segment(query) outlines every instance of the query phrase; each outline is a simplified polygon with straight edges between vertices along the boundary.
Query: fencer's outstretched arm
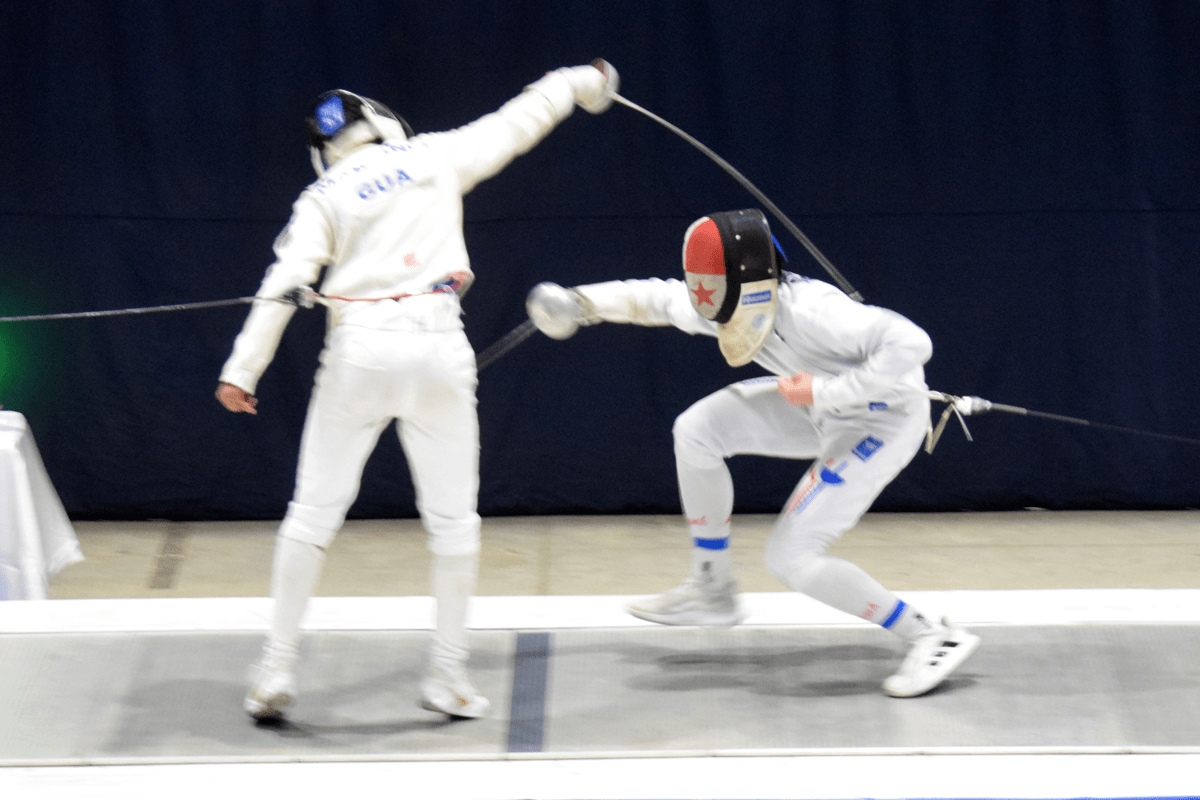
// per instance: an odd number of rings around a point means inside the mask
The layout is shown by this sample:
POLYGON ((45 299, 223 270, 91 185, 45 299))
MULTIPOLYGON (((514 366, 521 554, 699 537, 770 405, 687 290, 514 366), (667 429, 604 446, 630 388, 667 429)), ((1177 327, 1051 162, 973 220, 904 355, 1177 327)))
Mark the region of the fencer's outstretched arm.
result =
MULTIPOLYGON (((894 311, 854 302, 837 288, 815 280, 789 279, 780 288, 780 303, 774 323, 776 334, 753 360, 780 377, 779 390, 789 402, 821 408, 851 408, 897 392, 925 394, 922 366, 932 356, 932 344, 926 332, 894 311)), ((718 335, 718 326, 697 314, 688 298, 687 284, 677 280, 647 279, 588 284, 567 289, 553 284, 540 284, 531 291, 527 305, 529 316, 538 329, 554 338, 565 339, 582 326, 605 322, 629 323, 647 326, 672 326, 691 334, 718 335)))
POLYGON ((497 174, 517 157, 529 151, 573 112, 576 105, 592 113, 601 113, 612 104, 611 95, 619 87, 619 77, 615 69, 603 59, 597 59, 589 65, 561 68, 548 73, 525 88, 521 94, 504 104, 501 108, 459 128, 442 133, 422 134, 413 140, 444 148, 459 177, 462 193, 466 194, 479 183, 497 174))
POLYGON ((716 326, 695 313, 687 297, 686 285, 680 280, 651 278, 642 280, 612 281, 566 288, 550 283, 537 284, 530 293, 526 304, 529 317, 543 333, 557 339, 567 339, 578 327, 605 322, 660 327, 673 326, 690 333, 716 334, 716 326))

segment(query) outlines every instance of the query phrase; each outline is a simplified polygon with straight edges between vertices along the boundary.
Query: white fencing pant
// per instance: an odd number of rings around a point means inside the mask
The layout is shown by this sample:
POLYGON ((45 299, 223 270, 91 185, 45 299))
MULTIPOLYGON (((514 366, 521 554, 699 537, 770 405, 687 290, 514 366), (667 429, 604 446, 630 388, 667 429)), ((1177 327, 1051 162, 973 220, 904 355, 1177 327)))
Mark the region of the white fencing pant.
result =
POLYGON ((919 395, 900 405, 843 416, 789 404, 776 390, 763 391, 760 384, 749 392, 737 383, 699 401, 678 417, 673 430, 681 500, 698 549, 724 550, 729 534, 729 518, 733 509, 733 484, 724 459, 739 453, 814 461, 780 513, 766 546, 765 561, 772 574, 789 587, 848 613, 892 627, 903 620, 907 606, 860 568, 844 560, 824 555, 829 546, 857 523, 883 489, 908 464, 921 446, 929 421, 929 400, 919 395))
POLYGON ((302 437, 295 492, 277 540, 272 592, 276 612, 269 644, 294 649, 306 603, 315 589, 325 548, 333 541, 359 491, 363 468, 384 428, 394 419, 415 487, 417 507, 434 555, 433 591, 439 607, 433 651, 466 656, 466 598, 473 592, 481 523, 477 512, 479 436, 475 394, 477 379, 474 354, 462 330, 379 330, 343 324, 334 329, 321 359, 302 437))

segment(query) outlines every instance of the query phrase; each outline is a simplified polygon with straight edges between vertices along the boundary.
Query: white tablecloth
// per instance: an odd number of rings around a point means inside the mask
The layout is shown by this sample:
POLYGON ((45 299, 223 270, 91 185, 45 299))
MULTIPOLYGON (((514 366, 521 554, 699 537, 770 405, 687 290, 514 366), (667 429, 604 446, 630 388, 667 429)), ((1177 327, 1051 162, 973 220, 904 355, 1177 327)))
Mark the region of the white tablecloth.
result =
POLYGON ((23 415, 17 412, 0 410, 0 600, 33 600, 46 598, 49 580, 62 569, 83 559, 74 530, 62 504, 46 472, 32 434, 23 415))

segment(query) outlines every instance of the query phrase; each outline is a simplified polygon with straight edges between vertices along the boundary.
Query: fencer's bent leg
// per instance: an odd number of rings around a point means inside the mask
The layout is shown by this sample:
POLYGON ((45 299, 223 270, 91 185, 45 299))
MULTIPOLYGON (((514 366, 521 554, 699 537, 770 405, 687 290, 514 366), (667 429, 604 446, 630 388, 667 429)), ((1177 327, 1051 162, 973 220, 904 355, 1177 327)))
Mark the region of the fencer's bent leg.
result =
MULTIPOLYGON (((637 601, 627 608, 635 617, 662 624, 689 625, 735 625, 743 618, 737 599, 729 546, 734 489, 725 458, 738 453, 775 453, 779 448, 778 430, 803 430, 805 418, 793 407, 765 411, 740 392, 736 384, 696 402, 677 419, 673 429, 677 472, 681 502, 692 538, 692 573, 682 585, 659 595, 637 601)), ((778 454, 796 456, 791 444, 778 454)), ((815 452, 815 436, 808 448, 815 452)))
POLYGON ((824 434, 823 450, 796 488, 775 525, 764 554, 768 568, 781 582, 830 606, 877 623, 912 641, 934 624, 903 602, 855 564, 825 554, 830 545, 857 523, 878 495, 909 462, 920 446, 928 420, 924 404, 916 404, 920 407, 908 413, 898 408, 876 412, 852 419, 830 417, 821 421, 824 434))
POLYGON ((734 489, 730 473, 712 430, 711 418, 703 412, 703 405, 697 405, 684 412, 676 421, 673 430, 676 470, 681 503, 693 544, 693 577, 708 583, 727 584, 733 579, 729 548, 730 540, 730 524, 734 498, 734 489))
MULTIPOLYGON (((706 565, 718 580, 731 580, 732 569, 729 559, 730 518, 734 501, 734 489, 726 459, 741 452, 795 458, 809 458, 818 450, 816 433, 802 411, 783 402, 782 406, 760 396, 743 394, 738 383, 700 400, 679 416, 673 428, 677 475, 681 501, 693 538, 695 564, 703 569, 706 565)), ((776 393, 773 400, 781 400, 776 393)))
POLYGON ((692 570, 682 585, 661 594, 633 602, 626 608, 633 616, 659 624, 728 626, 738 624, 743 618, 737 599, 729 548, 729 529, 733 500, 732 480, 722 457, 714 452, 708 416, 704 413, 702 400, 677 419, 674 429, 677 474, 682 505, 692 539, 692 570))
POLYGON ((821 421, 824 432, 822 452, 798 486, 778 519, 767 545, 766 561, 773 574, 792 588, 843 611, 873 621, 910 642, 910 650, 897 672, 884 681, 884 692, 895 697, 916 697, 938 686, 979 647, 980 638, 946 620, 934 622, 898 598, 853 563, 824 554, 829 545, 859 520, 883 488, 906 466, 919 448, 928 423, 928 402, 924 401, 852 419, 827 418, 821 421))

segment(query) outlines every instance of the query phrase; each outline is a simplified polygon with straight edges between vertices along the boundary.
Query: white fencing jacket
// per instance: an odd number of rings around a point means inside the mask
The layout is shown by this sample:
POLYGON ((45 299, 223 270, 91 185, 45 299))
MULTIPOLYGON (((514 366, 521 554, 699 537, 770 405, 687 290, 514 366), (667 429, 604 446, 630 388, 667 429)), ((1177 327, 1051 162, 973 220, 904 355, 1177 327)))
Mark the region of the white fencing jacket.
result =
MULTIPOLYGON (((802 370, 813 374, 814 410, 848 415, 868 410, 873 403, 899 404, 927 394, 923 366, 932 355, 932 341, 920 327, 893 311, 856 302, 830 284, 784 272, 779 287, 779 300, 772 333, 753 361, 778 376, 790 376, 802 370)), ((717 325, 696 313, 683 280, 648 279, 600 283, 574 287, 591 305, 587 310, 603 321, 655 326, 673 326, 690 334, 717 335, 717 325)))
MULTIPOLYGON (((320 293, 352 299, 424 294, 452 272, 472 273, 463 234, 462 196, 529 150, 572 113, 576 99, 566 76, 551 72, 496 111, 458 129, 362 147, 330 167, 325 176, 307 187, 294 204, 291 219, 274 244, 275 259, 255 297, 275 298, 298 286, 313 286, 325 269, 320 293)), ((461 329, 458 301, 452 293, 383 302, 331 302, 329 326, 352 324, 374 329, 461 329)), ((283 331, 295 310, 294 305, 256 299, 219 379, 253 394, 260 376, 272 360, 283 331)))

